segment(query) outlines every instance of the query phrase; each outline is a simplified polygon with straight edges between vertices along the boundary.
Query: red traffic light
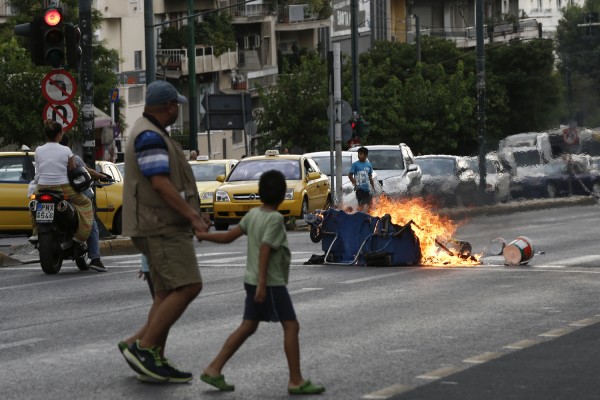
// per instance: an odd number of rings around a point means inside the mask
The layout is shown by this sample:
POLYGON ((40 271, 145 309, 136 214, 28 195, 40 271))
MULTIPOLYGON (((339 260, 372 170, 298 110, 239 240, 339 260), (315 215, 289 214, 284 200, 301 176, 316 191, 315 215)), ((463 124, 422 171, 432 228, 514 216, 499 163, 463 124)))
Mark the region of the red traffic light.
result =
POLYGON ((44 16, 44 21, 46 25, 54 27, 60 23, 62 19, 62 15, 60 11, 56 9, 49 9, 45 11, 44 16))

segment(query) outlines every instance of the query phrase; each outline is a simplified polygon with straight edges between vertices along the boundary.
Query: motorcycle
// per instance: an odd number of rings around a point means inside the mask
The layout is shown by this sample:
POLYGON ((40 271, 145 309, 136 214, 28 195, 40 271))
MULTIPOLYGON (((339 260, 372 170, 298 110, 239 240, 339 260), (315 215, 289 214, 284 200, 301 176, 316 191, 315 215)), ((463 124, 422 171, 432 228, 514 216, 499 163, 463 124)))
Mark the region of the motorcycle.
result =
MULTIPOLYGON (((74 260, 78 269, 83 271, 89 269, 87 258, 87 248, 72 240, 78 226, 78 214, 76 208, 60 191, 40 190, 29 204, 29 209, 36 221, 38 229, 38 241, 36 245, 39 253, 41 268, 45 274, 55 274, 59 272, 64 260, 74 260)), ((112 184, 114 180, 107 175, 106 181, 91 180, 88 174, 87 188, 95 187, 97 188, 112 184)))

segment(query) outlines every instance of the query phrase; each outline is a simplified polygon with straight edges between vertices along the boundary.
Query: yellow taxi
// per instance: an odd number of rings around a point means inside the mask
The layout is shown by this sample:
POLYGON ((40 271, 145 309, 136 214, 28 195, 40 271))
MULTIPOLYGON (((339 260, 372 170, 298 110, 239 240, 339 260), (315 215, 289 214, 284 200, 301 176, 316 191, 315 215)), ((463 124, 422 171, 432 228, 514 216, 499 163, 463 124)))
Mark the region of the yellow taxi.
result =
MULTIPOLYGON (((35 175, 34 156, 34 151, 23 151, 21 152, 0 152, 0 204, 0 232, 30 232, 32 228, 28 204, 30 200, 28 196, 28 183, 33 180, 35 175)), ((112 176, 116 182, 111 185, 97 188, 96 193, 97 213, 99 218, 104 224, 106 228, 114 234, 119 234, 121 230, 121 215, 123 180, 122 176, 113 163, 98 160, 96 169, 112 176)))
POLYGON ((302 218, 306 214, 317 209, 325 209, 331 202, 331 195, 328 177, 319 168, 317 164, 311 157, 303 155, 280 155, 277 150, 267 150, 264 156, 247 157, 239 161, 230 174, 226 177, 222 175, 218 177, 223 184, 216 189, 214 200, 214 225, 216 230, 227 230, 229 225, 238 223, 249 210, 262 204, 258 192, 258 182, 263 172, 274 169, 283 173, 286 178, 287 188, 285 198, 278 210, 288 221, 291 217, 302 218))
POLYGON ((191 167, 195 178, 200 198, 201 208, 201 212, 209 214, 212 220, 213 214, 213 199, 215 190, 223 183, 216 179, 220 175, 227 177, 233 168, 239 161, 235 159, 210 160, 207 156, 198 156, 196 161, 188 161, 191 167))

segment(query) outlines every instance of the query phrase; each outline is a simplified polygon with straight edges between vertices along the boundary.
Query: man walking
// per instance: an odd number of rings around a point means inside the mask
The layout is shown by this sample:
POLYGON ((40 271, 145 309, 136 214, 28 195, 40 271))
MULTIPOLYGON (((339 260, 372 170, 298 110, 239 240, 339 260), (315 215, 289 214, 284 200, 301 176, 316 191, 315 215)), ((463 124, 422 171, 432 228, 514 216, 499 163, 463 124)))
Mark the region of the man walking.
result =
POLYGON ((156 81, 147 86, 144 115, 136 122, 128 139, 125 152, 125 182, 123 197, 123 234, 131 237, 134 244, 148 260, 155 296, 146 323, 135 335, 138 339, 130 345, 124 342, 119 343, 119 348, 131 368, 139 374, 139 379, 143 381, 182 383, 192 380, 192 373, 179 371, 165 358, 163 352, 169 331, 172 326, 201 291, 202 283, 193 243, 194 234, 208 231, 208 226, 199 211, 199 198, 193 173, 179 144, 170 138, 166 128, 177 120, 181 103, 187 103, 187 99, 178 93, 174 86, 165 81, 156 81))

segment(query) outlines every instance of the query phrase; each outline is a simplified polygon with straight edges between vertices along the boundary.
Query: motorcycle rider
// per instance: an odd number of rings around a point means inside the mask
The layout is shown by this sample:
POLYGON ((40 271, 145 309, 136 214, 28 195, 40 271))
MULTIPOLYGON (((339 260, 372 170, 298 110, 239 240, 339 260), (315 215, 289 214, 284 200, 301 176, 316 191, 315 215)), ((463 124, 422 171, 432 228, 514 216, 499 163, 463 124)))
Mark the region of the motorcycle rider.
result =
POLYGON ((77 211, 79 220, 77 231, 74 234, 73 240, 77 245, 76 252, 84 252, 87 248, 86 242, 91 233, 93 217, 93 213, 92 204, 89 198, 73 189, 69 183, 68 174, 69 170, 76 168, 74 156, 70 148, 61 145, 60 142, 64 134, 61 124, 55 121, 49 119, 44 122, 44 130, 46 138, 46 142, 44 145, 37 147, 35 154, 36 166, 36 174, 34 180, 37 186, 37 192, 48 190, 58 191, 69 197, 69 201, 74 205, 77 211))
MULTIPOLYGON (((99 243, 99 230, 98 225, 94 216, 90 235, 86 243, 88 247, 89 268, 99 272, 107 272, 108 268, 101 262, 99 243)), ((110 176, 99 172, 92 168, 88 167, 78 155, 74 155, 75 164, 75 168, 84 167, 90 175, 92 179, 102 180, 113 179, 110 176)), ((80 193, 82 193, 91 200, 93 205, 93 198, 95 194, 93 189, 90 187, 80 193)), ((60 142, 61 145, 69 147, 69 140, 68 135, 64 134, 60 142)))

